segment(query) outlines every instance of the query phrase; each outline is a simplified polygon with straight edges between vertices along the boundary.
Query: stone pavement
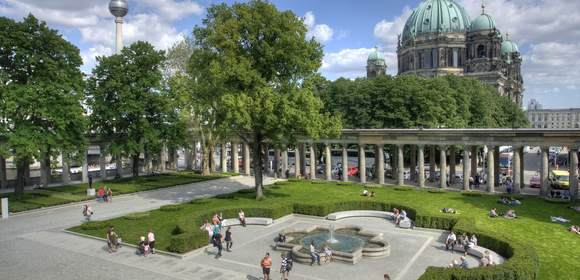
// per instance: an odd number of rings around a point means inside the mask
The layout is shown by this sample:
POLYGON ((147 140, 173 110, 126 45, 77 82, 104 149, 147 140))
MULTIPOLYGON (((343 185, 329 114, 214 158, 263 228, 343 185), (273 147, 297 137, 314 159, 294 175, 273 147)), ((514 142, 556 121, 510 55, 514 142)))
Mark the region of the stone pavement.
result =
MULTIPOLYGON (((61 230, 82 223, 81 204, 73 204, 42 210, 19 213, 5 220, 0 220, 0 279, 9 279, 114 279, 199 279, 203 275, 207 276, 202 279, 230 279, 231 272, 225 273, 216 268, 195 267, 189 264, 182 274, 159 270, 150 264, 154 259, 139 262, 131 258, 126 258, 123 262, 123 256, 130 256, 133 249, 127 247, 117 256, 110 256, 107 252, 102 250, 102 242, 66 234, 61 230)), ((177 203, 210 196, 233 192, 253 186, 254 181, 253 177, 238 176, 190 184, 175 187, 115 197, 112 203, 91 203, 95 211, 94 220, 103 220, 125 215, 129 213, 156 209, 163 205, 177 203)), ((167 262, 178 260, 170 257, 159 257, 167 262)), ((273 183, 273 178, 266 178, 265 183, 273 183)))

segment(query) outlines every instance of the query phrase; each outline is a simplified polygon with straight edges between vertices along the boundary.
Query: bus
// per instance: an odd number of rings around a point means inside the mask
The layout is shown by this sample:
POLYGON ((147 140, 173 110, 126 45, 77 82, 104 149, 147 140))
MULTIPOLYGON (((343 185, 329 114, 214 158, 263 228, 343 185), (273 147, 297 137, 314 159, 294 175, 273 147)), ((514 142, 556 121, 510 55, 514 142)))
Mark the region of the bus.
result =
POLYGON ((499 158, 499 173, 505 176, 511 176, 512 172, 512 153, 500 153, 499 158))

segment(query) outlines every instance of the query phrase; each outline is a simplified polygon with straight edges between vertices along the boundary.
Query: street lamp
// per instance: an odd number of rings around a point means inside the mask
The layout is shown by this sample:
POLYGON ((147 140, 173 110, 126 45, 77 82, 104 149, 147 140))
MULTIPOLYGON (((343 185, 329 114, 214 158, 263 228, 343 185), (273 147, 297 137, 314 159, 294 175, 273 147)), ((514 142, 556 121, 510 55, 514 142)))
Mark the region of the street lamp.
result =
POLYGON ((109 4, 109 10, 114 17, 115 15, 116 31, 116 52, 118 55, 123 47, 123 34, 122 30, 123 18, 128 12, 128 4, 126 0, 111 0, 109 4))

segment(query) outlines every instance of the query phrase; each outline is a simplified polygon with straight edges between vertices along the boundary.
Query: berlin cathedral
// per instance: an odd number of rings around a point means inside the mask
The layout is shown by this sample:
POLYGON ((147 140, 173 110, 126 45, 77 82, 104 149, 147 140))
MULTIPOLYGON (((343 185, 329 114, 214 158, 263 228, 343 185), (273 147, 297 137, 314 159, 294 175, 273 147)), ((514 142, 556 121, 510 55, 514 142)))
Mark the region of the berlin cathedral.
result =
MULTIPOLYGON (((406 22, 403 32, 399 36, 397 48, 398 62, 398 74, 412 74, 424 77, 431 77, 449 75, 457 75, 471 77, 479 80, 496 88, 501 95, 508 96, 517 104, 522 105, 524 87, 521 72, 522 58, 516 44, 510 41, 508 33, 503 33, 498 29, 492 16, 488 14, 483 4, 481 14, 472 20, 464 8, 453 0, 424 0, 412 13, 406 22)), ((383 54, 376 50, 368 56, 367 65, 367 77, 375 77, 385 74, 387 66, 383 54)))

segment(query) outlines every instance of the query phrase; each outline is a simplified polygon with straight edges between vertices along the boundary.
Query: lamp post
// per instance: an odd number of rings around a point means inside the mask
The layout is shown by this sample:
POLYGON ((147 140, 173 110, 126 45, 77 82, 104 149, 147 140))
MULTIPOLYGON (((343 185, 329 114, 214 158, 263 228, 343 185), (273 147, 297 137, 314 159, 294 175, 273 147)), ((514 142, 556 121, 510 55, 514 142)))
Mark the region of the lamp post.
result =
POLYGON ((122 30, 123 18, 128 12, 128 4, 126 0, 111 0, 109 4, 109 10, 114 17, 115 15, 116 31, 116 52, 118 55, 123 47, 123 32, 122 30))

